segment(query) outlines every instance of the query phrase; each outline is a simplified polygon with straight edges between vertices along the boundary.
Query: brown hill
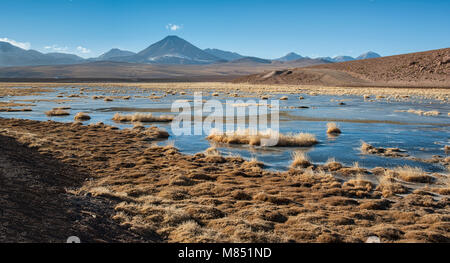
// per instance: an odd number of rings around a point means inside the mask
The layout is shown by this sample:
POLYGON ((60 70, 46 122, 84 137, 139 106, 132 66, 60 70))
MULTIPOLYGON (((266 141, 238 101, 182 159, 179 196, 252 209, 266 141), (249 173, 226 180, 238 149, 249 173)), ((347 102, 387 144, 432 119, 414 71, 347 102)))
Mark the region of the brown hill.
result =
POLYGON ((413 86, 436 87, 450 87, 450 48, 436 50, 385 57, 346 62, 329 64, 325 64, 307 67, 272 71, 238 78, 233 82, 265 83, 266 84, 295 84, 335 86, 413 86))

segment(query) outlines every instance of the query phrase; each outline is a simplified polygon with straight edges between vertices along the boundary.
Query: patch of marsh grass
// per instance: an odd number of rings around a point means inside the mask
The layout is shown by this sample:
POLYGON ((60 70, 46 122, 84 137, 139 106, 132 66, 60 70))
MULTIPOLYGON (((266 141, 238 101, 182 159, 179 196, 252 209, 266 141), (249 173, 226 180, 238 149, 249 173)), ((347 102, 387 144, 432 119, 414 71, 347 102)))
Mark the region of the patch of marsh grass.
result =
POLYGON ((314 135, 309 133, 287 134, 282 134, 278 132, 274 131, 270 129, 264 131, 260 131, 249 129, 239 129, 235 131, 231 131, 223 133, 215 129, 212 129, 207 139, 213 141, 220 143, 231 144, 246 144, 254 146, 260 146, 263 139, 278 138, 278 142, 273 146, 290 147, 307 147, 312 146, 318 143, 318 141, 314 135))
POLYGON ((173 116, 165 115, 157 116, 153 116, 152 113, 135 113, 131 115, 122 115, 118 113, 116 113, 113 117, 112 121, 121 122, 171 122, 174 118, 173 116))

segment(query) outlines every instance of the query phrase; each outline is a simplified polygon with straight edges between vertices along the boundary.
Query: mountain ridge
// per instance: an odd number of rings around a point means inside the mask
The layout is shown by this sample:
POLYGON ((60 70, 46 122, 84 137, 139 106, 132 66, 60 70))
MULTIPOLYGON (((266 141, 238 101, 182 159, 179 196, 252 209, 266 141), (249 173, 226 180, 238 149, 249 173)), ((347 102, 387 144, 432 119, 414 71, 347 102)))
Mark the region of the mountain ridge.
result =
POLYGON ((54 64, 52 65, 67 64, 74 64, 79 63, 84 61, 84 59, 80 57, 73 54, 59 53, 49 53, 45 54, 35 50, 28 50, 22 49, 11 44, 7 42, 0 42, 0 66, 19 66, 28 65, 32 66, 41 65, 54 64))
POLYGON ((229 61, 231 61, 239 59, 246 57, 236 52, 227 51, 213 48, 208 48, 203 50, 204 51, 219 58, 229 61))
POLYGON ((95 59, 96 60, 105 60, 117 58, 122 57, 132 56, 136 54, 135 52, 127 51, 128 50, 123 50, 116 48, 112 48, 112 49, 104 53, 95 59))
POLYGON ((304 57, 294 52, 291 52, 282 57, 275 59, 273 60, 276 61, 283 61, 283 62, 296 60, 304 58, 304 57))
MULTIPOLYGON (((85 59, 73 54, 59 53, 49 53, 45 54, 35 50, 25 50, 6 42, 0 42, 0 67, 15 66, 59 65, 85 63, 95 61, 110 61, 134 63, 149 64, 174 65, 196 65, 222 63, 232 62, 235 63, 243 63, 264 64, 275 63, 290 62, 310 57, 304 57, 294 52, 291 52, 282 57, 275 59, 266 59, 257 57, 245 56, 234 52, 211 48, 201 49, 187 41, 175 35, 169 35, 163 39, 152 44, 143 50, 137 53, 125 50, 114 48, 104 53, 98 57, 85 59)), ((313 58, 318 59, 315 63, 321 60, 329 62, 343 62, 355 60, 381 57, 377 53, 370 51, 355 58, 348 56, 313 58)))

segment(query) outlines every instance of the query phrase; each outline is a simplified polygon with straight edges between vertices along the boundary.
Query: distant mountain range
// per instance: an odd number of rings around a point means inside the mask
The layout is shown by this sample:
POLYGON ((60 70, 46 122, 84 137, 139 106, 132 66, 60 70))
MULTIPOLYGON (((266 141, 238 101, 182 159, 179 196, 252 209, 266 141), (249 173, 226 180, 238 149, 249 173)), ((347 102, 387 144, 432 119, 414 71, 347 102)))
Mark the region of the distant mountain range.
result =
POLYGON ((0 66, 8 66, 43 65, 48 65, 71 64, 75 64, 84 62, 84 59, 75 55, 62 53, 52 53, 44 54, 34 50, 25 50, 10 44, 6 42, 0 42, 0 66))
POLYGON ((93 58, 92 60, 100 61, 104 61, 117 58, 123 57, 127 57, 136 55, 136 53, 129 51, 122 50, 115 48, 114 48, 109 51, 101 55, 97 58, 93 58))
POLYGON ((280 58, 274 60, 277 61, 282 61, 282 62, 298 60, 298 59, 302 59, 303 57, 293 52, 292 52, 280 58))
POLYGON ((185 65, 187 64, 196 65, 223 63, 263 64, 299 62, 304 60, 317 63, 341 62, 379 57, 381 56, 373 52, 367 52, 355 58, 347 56, 343 56, 332 58, 328 57, 313 59, 308 58, 292 52, 282 57, 273 60, 246 56, 233 52, 209 48, 203 50, 195 46, 182 38, 175 36, 167 36, 167 37, 151 45, 147 48, 137 53, 116 48, 109 51, 96 58, 85 59, 75 55, 62 53, 50 53, 46 54, 33 50, 25 50, 5 42, 0 42, 0 66, 26 66, 49 65, 77 64, 102 61, 150 64, 185 65))
POLYGON ((231 61, 239 59, 244 58, 244 56, 234 52, 220 50, 218 49, 212 49, 209 48, 202 50, 212 55, 227 61, 231 61))
POLYGON ((342 62, 346 62, 355 60, 359 60, 373 58, 378 58, 382 56, 372 51, 369 51, 355 58, 350 56, 338 56, 333 58, 329 57, 325 57, 319 58, 325 60, 326 60, 330 62, 336 62, 334 63, 342 62))

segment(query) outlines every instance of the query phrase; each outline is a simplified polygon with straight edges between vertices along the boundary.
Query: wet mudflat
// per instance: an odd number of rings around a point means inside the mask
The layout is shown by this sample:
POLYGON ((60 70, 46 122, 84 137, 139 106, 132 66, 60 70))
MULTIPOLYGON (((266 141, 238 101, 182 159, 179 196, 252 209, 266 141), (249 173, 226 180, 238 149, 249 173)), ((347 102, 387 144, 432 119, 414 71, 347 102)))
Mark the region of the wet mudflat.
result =
MULTIPOLYGON (((417 159, 431 159, 435 156, 446 157, 445 146, 449 144, 450 116, 450 104, 446 101, 448 94, 439 99, 422 96, 396 96, 381 95, 363 96, 348 94, 341 95, 315 94, 309 91, 292 94, 282 93, 269 94, 267 102, 270 105, 272 99, 280 99, 280 117, 279 129, 281 133, 297 133, 302 132, 314 134, 320 143, 312 147, 253 147, 246 145, 226 145, 214 144, 224 155, 238 155, 248 158, 255 158, 264 162, 269 169, 285 170, 290 166, 292 151, 305 151, 313 162, 323 164, 331 157, 347 165, 357 162, 362 166, 369 168, 380 166, 391 167, 403 165, 418 166, 428 171, 439 172, 446 171, 440 162, 424 162, 417 159), (415 158, 392 158, 363 154, 360 149, 362 142, 366 142, 378 147, 391 148, 399 148, 415 158), (331 136, 326 133, 326 125, 330 122, 336 122, 343 132, 337 136, 331 136), (424 112, 438 112, 432 115, 419 114, 407 111, 415 109, 424 112)), ((195 88, 177 89, 157 89, 134 87, 100 87, 66 86, 65 87, 47 88, 48 92, 26 96, 5 96, 0 99, 0 107, 11 109, 29 109, 33 111, 0 111, 2 117, 71 122, 76 112, 85 112, 90 116, 90 120, 84 121, 85 124, 101 122, 121 128, 133 127, 133 123, 117 123, 112 119, 115 114, 151 113, 156 116, 163 115, 177 115, 171 112, 172 103, 178 100, 185 101, 193 106, 195 88), (43 113, 58 107, 67 107, 68 115, 49 117, 43 113)), ((249 116, 248 105, 261 103, 261 96, 258 92, 240 91, 222 91, 214 92, 214 85, 210 91, 201 90, 203 100, 219 100, 224 108, 231 103, 236 110, 248 110, 243 114, 249 116)), ((212 145, 206 138, 210 131, 206 128, 202 135, 191 135, 171 136, 170 140, 182 153, 193 154, 204 151, 212 145)), ((143 123, 144 126, 157 126, 166 130, 172 135, 171 123, 143 123)), ((196 124, 193 117, 192 126, 196 124)), ((224 127, 227 122, 225 117, 224 127)))

